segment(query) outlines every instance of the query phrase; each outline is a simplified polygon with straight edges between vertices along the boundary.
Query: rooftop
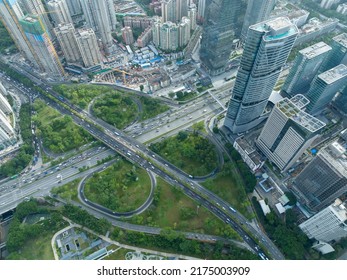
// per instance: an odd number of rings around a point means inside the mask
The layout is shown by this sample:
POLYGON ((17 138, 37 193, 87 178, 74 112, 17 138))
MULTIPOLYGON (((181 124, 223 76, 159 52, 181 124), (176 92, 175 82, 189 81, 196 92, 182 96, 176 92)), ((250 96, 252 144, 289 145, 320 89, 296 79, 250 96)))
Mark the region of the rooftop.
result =
POLYGON ((329 51, 332 49, 330 46, 323 42, 320 42, 304 49, 303 49, 298 52, 307 58, 307 59, 311 59, 329 51))
POLYGON ((330 165, 342 175, 342 176, 347 177, 347 159, 346 155, 341 156, 337 156, 331 148, 330 144, 329 144, 323 148, 323 150, 322 148, 318 154, 320 157, 324 158, 326 162, 330 165))
POLYGON ((276 107, 280 109, 282 113, 286 115, 288 117, 287 118, 291 119, 296 123, 307 130, 312 133, 316 132, 324 127, 326 124, 309 114, 300 109, 300 108, 290 100, 287 98, 282 99, 284 100, 279 101, 276 105, 276 107))
POLYGON ((294 24, 286 17, 279 17, 277 18, 268 20, 254 25, 249 28, 251 28, 258 31, 266 33, 265 38, 266 41, 278 40, 298 33, 298 30, 295 24, 294 24))
POLYGON ((309 99, 307 99, 304 95, 300 94, 298 94, 296 95, 290 99, 298 108, 302 110, 304 108, 310 103, 309 99))
POLYGON ((336 215, 340 218, 341 222, 345 222, 347 219, 347 211, 345 205, 340 199, 336 199, 334 203, 330 206, 335 212, 336 215))
POLYGON ((343 65, 345 64, 341 64, 317 76, 327 84, 331 84, 343 78, 346 78, 347 76, 347 66, 343 65))
POLYGON ((347 33, 343 33, 333 38, 333 40, 337 42, 346 48, 347 48, 347 33))

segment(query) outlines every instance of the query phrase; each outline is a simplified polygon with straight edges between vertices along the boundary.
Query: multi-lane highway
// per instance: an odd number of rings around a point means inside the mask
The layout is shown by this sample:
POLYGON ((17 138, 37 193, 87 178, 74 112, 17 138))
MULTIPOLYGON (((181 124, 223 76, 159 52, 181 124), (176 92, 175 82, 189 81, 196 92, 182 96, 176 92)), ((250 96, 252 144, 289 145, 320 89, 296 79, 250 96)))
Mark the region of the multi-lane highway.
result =
MULTIPOLYGON (((47 86, 43 86, 49 95, 53 96, 62 102, 64 106, 60 103, 48 98, 41 94, 41 98, 48 100, 51 106, 66 115, 70 115, 76 123, 85 129, 97 139, 104 143, 112 149, 121 154, 129 160, 156 174, 169 183, 179 188, 189 196, 209 210, 226 223, 233 227, 253 250, 259 254, 264 254, 257 244, 245 230, 244 227, 250 232, 254 231, 253 227, 243 222, 247 220, 239 214, 232 211, 229 204, 214 195, 197 183, 192 181, 190 176, 186 174, 147 149, 147 147, 141 144, 133 138, 128 136, 119 130, 90 115, 62 98, 47 86), (66 105, 70 108, 66 110, 66 105)), ((263 234, 256 232, 256 237, 260 236, 259 240, 269 251, 274 258, 283 260, 283 256, 275 246, 268 246, 268 242, 264 242, 265 238, 263 234)), ((28 90, 29 95, 33 95, 38 93, 28 90)))

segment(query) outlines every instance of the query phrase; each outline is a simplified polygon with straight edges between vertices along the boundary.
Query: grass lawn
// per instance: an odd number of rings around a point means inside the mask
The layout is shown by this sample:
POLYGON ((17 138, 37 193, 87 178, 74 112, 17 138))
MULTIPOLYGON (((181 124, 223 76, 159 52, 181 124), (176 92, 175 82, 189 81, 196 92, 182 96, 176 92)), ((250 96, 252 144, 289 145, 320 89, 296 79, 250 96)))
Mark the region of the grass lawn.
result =
POLYGON ((84 191, 86 197, 90 200, 103 206, 108 208, 113 211, 121 212, 125 212, 137 209, 140 206, 145 202, 149 195, 151 187, 151 182, 148 173, 143 169, 136 166, 125 160, 120 160, 102 172, 94 174, 93 177, 87 180, 84 191))
POLYGON ((76 179, 76 180, 61 186, 53 188, 51 191, 52 194, 58 195, 65 200, 69 201, 70 200, 79 201, 78 198, 78 194, 77 189, 78 185, 82 179, 76 179))
POLYGON ((229 203, 236 209, 244 215, 249 216, 249 214, 246 208, 249 204, 243 184, 241 179, 237 172, 236 166, 233 163, 229 162, 224 165, 222 172, 218 173, 216 177, 208 180, 201 184, 229 203))
POLYGON ((135 252, 133 251, 128 249, 122 248, 117 247, 119 248, 119 249, 111 254, 104 258, 102 259, 105 260, 125 260, 125 256, 127 252, 135 252))
POLYGON ((208 140, 196 133, 189 133, 185 131, 181 131, 178 135, 166 139, 160 142, 154 143, 150 145, 150 149, 160 155, 173 164, 187 173, 196 176, 203 176, 211 173, 217 166, 217 155, 215 147, 208 140))
POLYGON ((160 178, 157 178, 157 183, 158 187, 155 194, 154 202, 149 209, 140 215, 132 218, 132 222, 134 223, 165 228, 169 227, 176 230, 197 232, 215 235, 223 235, 226 225, 203 207, 198 207, 198 204, 187 196, 184 193, 170 185, 160 178))

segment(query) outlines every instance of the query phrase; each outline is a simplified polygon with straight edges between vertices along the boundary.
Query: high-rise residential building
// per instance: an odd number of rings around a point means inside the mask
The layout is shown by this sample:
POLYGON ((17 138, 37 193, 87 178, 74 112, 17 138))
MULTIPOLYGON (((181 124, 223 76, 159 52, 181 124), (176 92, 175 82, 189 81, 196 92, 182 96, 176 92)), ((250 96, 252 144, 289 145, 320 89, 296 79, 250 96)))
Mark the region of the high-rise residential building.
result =
POLYGON ((334 37, 331 44, 332 50, 330 54, 323 63, 321 67, 320 72, 324 72, 333 68, 340 64, 344 64, 347 65, 347 33, 343 33, 339 35, 334 37))
POLYGON ((105 48, 106 54, 113 43, 112 32, 116 31, 116 23, 117 25, 114 3, 113 5, 113 0, 81 0, 81 4, 84 15, 87 22, 87 26, 93 29, 101 40, 105 48))
POLYGON ((137 44, 139 48, 142 48, 148 45, 153 38, 152 27, 150 26, 148 26, 141 34, 138 38, 137 40, 137 44))
POLYGON ((263 114, 269 98, 296 39, 298 32, 297 27, 287 18, 281 17, 250 26, 247 36, 244 49, 228 109, 224 124, 228 128, 234 133, 238 133, 246 131, 254 127, 264 120, 263 114))
POLYGON ((190 32, 191 28, 190 19, 187 17, 183 17, 181 22, 179 25, 179 47, 182 47, 187 45, 189 41, 190 37, 190 32))
POLYGON ((339 5, 336 10, 337 12, 342 14, 343 15, 347 15, 347 3, 343 3, 339 5))
POLYGON ((346 86, 342 92, 337 96, 334 102, 334 106, 343 114, 347 116, 347 84, 346 86))
POLYGON ((50 37, 54 35, 53 31, 53 27, 50 21, 46 10, 43 4, 42 0, 20 0, 23 5, 25 12, 25 14, 35 15, 39 15, 41 18, 41 20, 44 25, 47 32, 50 37))
POLYGON ((12 108, 5 97, 4 97, 7 93, 6 89, 5 88, 1 82, 0 83, 0 109, 4 114, 8 114, 13 113, 12 108))
POLYGON ((159 19, 160 18, 155 18, 153 24, 152 30, 153 40, 154 45, 158 47, 160 46, 160 33, 161 23, 159 19))
POLYGON ((20 23, 24 31, 28 41, 30 42, 38 56, 41 64, 43 68, 47 75, 52 76, 57 78, 62 77, 65 73, 55 49, 46 30, 45 30, 43 25, 40 22, 39 16, 33 15, 28 15, 21 19, 20 23))
POLYGON ((285 98, 276 103, 257 140, 255 141, 257 146, 269 160, 275 164, 281 171, 285 171, 289 169, 311 145, 325 125, 324 123, 312 116, 304 112, 304 107, 310 102, 302 95, 296 95, 291 99, 285 98))
POLYGON ((9 120, 4 113, 0 110, 0 149, 2 149, 10 145, 13 141, 15 137, 14 129, 12 127, 9 121, 9 120))
POLYGON ((71 16, 82 14, 82 9, 81 5, 80 0, 66 0, 66 3, 67 5, 71 16))
POLYGON ((310 104, 307 107, 308 112, 312 114, 316 114, 322 111, 333 99, 337 92, 345 86, 347 82, 347 66, 341 64, 325 72, 318 75, 313 81, 309 90, 305 96, 310 100, 310 104))
POLYGON ((83 62, 85 68, 89 68, 100 64, 102 60, 101 56, 97 42, 96 36, 93 30, 89 28, 87 29, 80 29, 76 31, 76 38, 79 50, 81 54, 83 62))
POLYGON ((331 5, 337 4, 341 1, 339 0, 322 0, 320 4, 321 7, 325 9, 329 9, 333 6, 331 5))
POLYGON ((65 0, 51 0, 46 3, 47 7, 51 17, 54 22, 54 26, 58 26, 59 24, 68 23, 73 23, 71 16, 69 12, 67 4, 66 4, 65 0))
POLYGON ((195 30, 197 25, 196 21, 197 17, 197 11, 196 6, 197 5, 193 4, 189 6, 188 15, 189 20, 190 18, 190 28, 191 30, 195 30))
POLYGON ((307 235, 309 239, 314 239, 325 242, 338 241, 342 238, 347 237, 347 210, 345 204, 341 200, 337 199, 334 203, 329 206, 316 214, 304 222, 299 225, 302 231, 307 235))
POLYGON ((122 37, 124 42, 128 45, 132 45, 134 42, 134 38, 132 30, 130 27, 127 26, 121 29, 122 33, 122 37))
POLYGON ((314 78, 317 74, 320 68, 322 63, 330 53, 331 47, 323 42, 318 43, 304 49, 300 50, 297 56, 285 82, 282 88, 282 92, 284 92, 286 96, 292 97, 297 94, 302 94, 306 93, 310 89, 310 85, 314 78))
POLYGON ((301 172, 295 179, 293 185, 292 189, 297 196, 300 203, 307 206, 308 209, 315 212, 319 211, 331 204, 337 198, 343 195, 347 192, 347 165, 345 157, 345 149, 338 143, 334 142, 320 150, 318 154, 301 172))
POLYGON ((197 17, 199 21, 199 22, 203 22, 205 17, 206 0, 199 0, 198 2, 197 17))
POLYGON ((162 3, 162 22, 164 23, 168 21, 175 23, 179 22, 183 16, 188 16, 188 4, 187 0, 163 0, 162 3))
POLYGON ((242 29, 242 38, 246 38, 249 27, 260 22, 262 22, 268 19, 270 15, 270 14, 274 7, 277 0, 249 0, 247 6, 246 12, 242 29))
POLYGON ((0 110, 0 129, 6 133, 8 137, 8 138, 12 138, 15 134, 14 130, 10 122, 9 118, 0 110))
POLYGON ((176 50, 179 46, 179 30, 178 26, 174 23, 173 23, 169 21, 162 24, 161 23, 159 37, 160 39, 159 48, 165 51, 172 51, 176 50))
POLYGON ((14 0, 11 1, 7 0, 2 0, 0 3, 0 19, 6 28, 16 45, 18 49, 26 59, 30 61, 34 67, 38 68, 42 68, 42 65, 40 63, 39 58, 36 52, 26 37, 19 23, 19 19, 23 17, 23 12, 19 6, 18 1, 14 0))
POLYGON ((65 58, 67 63, 78 63, 82 62, 82 59, 81 54, 78 47, 77 41, 75 37, 75 29, 72 23, 67 23, 65 24, 61 24, 57 26, 54 30, 55 33, 60 46, 65 58))
POLYGON ((219 1, 209 1, 205 11, 205 18, 201 43, 200 54, 200 58, 203 65, 211 75, 217 75, 223 73, 230 56, 234 37, 234 29, 238 20, 240 5, 240 0, 221 0, 219 1))

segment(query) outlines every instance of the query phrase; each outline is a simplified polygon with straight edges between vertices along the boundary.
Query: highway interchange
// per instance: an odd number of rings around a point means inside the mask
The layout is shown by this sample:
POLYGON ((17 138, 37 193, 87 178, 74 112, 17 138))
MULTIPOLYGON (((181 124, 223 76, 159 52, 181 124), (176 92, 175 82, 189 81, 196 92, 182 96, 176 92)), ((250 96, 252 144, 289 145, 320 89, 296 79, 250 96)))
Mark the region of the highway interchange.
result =
MULTIPOLYGON (((248 222, 240 213, 232 211, 231 205, 204 188, 192 179, 190 175, 185 173, 149 150, 146 146, 142 144, 135 139, 110 125, 94 117, 77 107, 64 100, 65 105, 69 106, 69 111, 60 104, 43 95, 40 97, 48 101, 51 106, 65 115, 70 115, 76 123, 88 131, 92 136, 101 141, 110 148, 123 156, 132 162, 137 164, 161 177, 170 184, 181 189, 184 193, 203 206, 233 228, 256 253, 261 254, 265 254, 249 234, 244 230, 246 229, 266 248, 274 259, 285 259, 279 251, 263 233, 253 228, 248 222)), ((59 97, 50 87, 39 82, 42 88, 48 92, 51 96, 59 97)), ((56 176, 52 175, 45 178, 41 184, 50 186, 56 176)), ((40 180, 31 184, 36 187, 37 194, 44 194, 46 190, 41 190, 39 185, 40 180)), ((197 107, 196 114, 201 114, 202 106, 201 101, 191 106, 197 107)), ((17 194, 18 198, 27 196, 31 192, 25 193, 22 191, 17 194)), ((29 89, 27 92, 31 97, 39 94, 29 89)), ((15 195, 11 194, 13 201, 15 201, 15 195)), ((0 205, 0 210, 6 209, 0 205)), ((3 198, 1 197, 0 203, 3 203, 3 198)), ((212 107, 211 112, 217 109, 212 107)), ((179 122, 179 112, 177 117, 179 122)))

